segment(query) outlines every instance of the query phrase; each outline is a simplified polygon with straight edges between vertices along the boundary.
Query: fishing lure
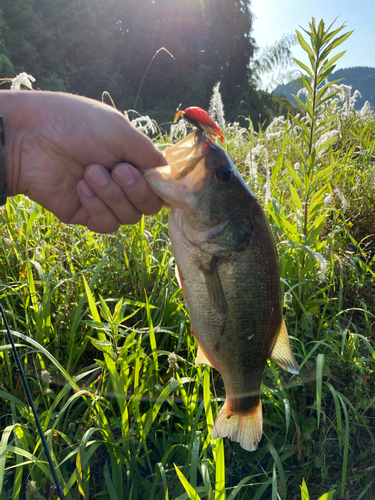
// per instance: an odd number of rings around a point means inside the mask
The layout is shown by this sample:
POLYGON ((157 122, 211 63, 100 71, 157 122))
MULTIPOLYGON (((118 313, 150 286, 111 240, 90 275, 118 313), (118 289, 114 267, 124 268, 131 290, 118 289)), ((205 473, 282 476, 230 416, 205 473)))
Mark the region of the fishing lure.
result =
POLYGON ((191 107, 187 108, 183 111, 178 111, 174 119, 175 123, 181 115, 187 122, 188 122, 192 125, 205 131, 212 141, 212 136, 219 136, 221 140, 222 144, 224 144, 224 135, 220 127, 206 111, 196 106, 191 107))

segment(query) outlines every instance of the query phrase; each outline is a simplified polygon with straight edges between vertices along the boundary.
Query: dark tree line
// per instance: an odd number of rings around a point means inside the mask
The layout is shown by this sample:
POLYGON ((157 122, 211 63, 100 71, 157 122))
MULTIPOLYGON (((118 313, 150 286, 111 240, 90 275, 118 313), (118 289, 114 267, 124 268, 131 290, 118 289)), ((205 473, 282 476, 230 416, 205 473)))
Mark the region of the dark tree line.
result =
POLYGON ((265 120, 273 112, 272 103, 275 99, 258 93, 252 81, 249 66, 255 43, 251 36, 252 18, 249 0, 0 0, 0 78, 11 77, 24 71, 37 78, 34 87, 39 89, 65 91, 100 99, 104 90, 109 92, 119 110, 132 109, 137 100, 137 111, 147 113, 161 123, 171 121, 176 107, 181 104, 182 108, 192 105, 208 108, 213 86, 220 80, 227 120, 235 120, 239 114, 250 116, 256 124, 260 113, 265 120), (153 58, 160 47, 165 47, 167 51, 162 50, 153 58))

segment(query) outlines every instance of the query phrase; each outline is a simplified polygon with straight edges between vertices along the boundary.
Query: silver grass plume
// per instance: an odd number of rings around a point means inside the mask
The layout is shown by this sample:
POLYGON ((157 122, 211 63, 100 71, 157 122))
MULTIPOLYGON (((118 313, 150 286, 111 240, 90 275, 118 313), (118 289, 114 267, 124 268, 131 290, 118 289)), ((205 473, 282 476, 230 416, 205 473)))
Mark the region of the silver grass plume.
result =
POLYGON ((210 101, 209 112, 211 116, 218 124, 222 129, 225 128, 224 108, 221 95, 219 89, 221 81, 214 86, 212 96, 210 101))
POLYGON ((23 85, 31 90, 32 88, 32 83, 35 82, 35 78, 31 75, 28 75, 28 74, 24 72, 19 74, 14 78, 13 77, 12 81, 10 89, 15 91, 20 90, 22 84, 23 85))

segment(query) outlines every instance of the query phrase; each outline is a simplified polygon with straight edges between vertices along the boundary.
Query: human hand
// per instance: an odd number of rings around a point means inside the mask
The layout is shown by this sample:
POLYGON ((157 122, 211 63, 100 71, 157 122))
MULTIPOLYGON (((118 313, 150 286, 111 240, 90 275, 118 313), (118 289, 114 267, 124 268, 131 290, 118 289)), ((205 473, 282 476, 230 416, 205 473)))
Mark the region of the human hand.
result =
POLYGON ((0 109, 3 116, 5 133, 5 148, 6 180, 9 195, 25 194, 51 211, 61 220, 66 223, 85 225, 93 231, 107 233, 116 231, 121 224, 137 223, 142 214, 150 215, 160 210, 162 202, 150 189, 137 168, 151 168, 165 164, 165 159, 148 138, 133 127, 122 114, 108 106, 96 101, 72 95, 48 92, 10 91, 0 91, 0 109))

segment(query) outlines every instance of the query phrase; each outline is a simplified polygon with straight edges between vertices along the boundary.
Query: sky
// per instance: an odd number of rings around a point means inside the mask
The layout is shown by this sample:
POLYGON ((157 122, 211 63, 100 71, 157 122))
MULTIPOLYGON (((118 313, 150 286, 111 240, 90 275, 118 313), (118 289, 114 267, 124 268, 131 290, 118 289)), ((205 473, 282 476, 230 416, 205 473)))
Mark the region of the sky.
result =
MULTIPOLYGON (((355 30, 353 34, 338 48, 337 52, 347 50, 346 54, 337 62, 336 69, 358 66, 366 66, 375 67, 375 0, 359 0, 355 2, 349 0, 251 0, 252 11, 255 16, 252 35, 259 47, 271 46, 285 34, 295 33, 295 29, 301 30, 300 26, 309 30, 309 23, 313 16, 318 23, 322 17, 328 26, 338 17, 334 26, 340 26, 346 23, 346 28, 342 32, 355 30)), ((307 63, 307 57, 301 48, 295 47, 293 51, 293 56, 307 63)))

